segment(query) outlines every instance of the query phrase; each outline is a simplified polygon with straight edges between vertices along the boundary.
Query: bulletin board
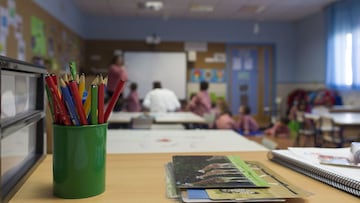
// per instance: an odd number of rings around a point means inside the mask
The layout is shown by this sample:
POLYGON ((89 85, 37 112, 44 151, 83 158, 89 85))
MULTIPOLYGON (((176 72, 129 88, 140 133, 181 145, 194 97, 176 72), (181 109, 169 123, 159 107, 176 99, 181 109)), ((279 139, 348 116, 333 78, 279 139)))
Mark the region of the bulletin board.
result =
POLYGON ((7 14, 7 26, 6 31, 0 30, 1 36, 6 38, 5 40, 6 51, 5 55, 8 57, 25 61, 32 62, 33 57, 39 57, 45 61, 45 65, 49 71, 61 71, 70 60, 76 61, 80 66, 83 64, 84 46, 84 40, 68 28, 63 24, 32 1, 14 0, 0 0, 0 13, 5 10, 7 14))

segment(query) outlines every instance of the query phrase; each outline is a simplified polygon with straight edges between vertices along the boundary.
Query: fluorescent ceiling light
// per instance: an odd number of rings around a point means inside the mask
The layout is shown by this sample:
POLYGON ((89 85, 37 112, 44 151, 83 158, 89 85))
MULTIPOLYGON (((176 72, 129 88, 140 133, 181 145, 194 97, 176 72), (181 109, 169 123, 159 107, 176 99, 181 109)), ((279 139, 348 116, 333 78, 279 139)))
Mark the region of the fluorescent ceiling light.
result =
POLYGON ((139 2, 138 4, 138 8, 141 9, 155 11, 159 11, 163 9, 163 2, 161 1, 148 1, 144 2, 139 2))
POLYGON ((214 10, 214 6, 210 5, 200 4, 192 4, 190 7, 190 11, 195 12, 213 12, 214 10))
POLYGON ((250 5, 245 5, 239 8, 241 9, 237 10, 241 13, 252 14, 258 14, 264 12, 266 10, 266 6, 250 5))

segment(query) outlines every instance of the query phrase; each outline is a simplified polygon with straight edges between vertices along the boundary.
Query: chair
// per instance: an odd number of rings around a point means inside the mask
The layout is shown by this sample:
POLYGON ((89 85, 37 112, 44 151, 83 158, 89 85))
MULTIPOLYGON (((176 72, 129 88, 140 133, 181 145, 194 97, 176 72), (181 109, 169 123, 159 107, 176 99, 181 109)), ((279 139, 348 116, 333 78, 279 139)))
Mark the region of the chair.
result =
POLYGON ((149 116, 138 116, 140 117, 132 118, 131 123, 131 128, 134 129, 151 129, 151 126, 153 122, 153 118, 149 116))
POLYGON ((296 121, 299 122, 300 126, 296 138, 296 144, 300 146, 306 146, 310 141, 312 138, 314 141, 312 145, 313 145, 317 146, 317 132, 315 124, 311 119, 305 118, 304 113, 301 113, 296 115, 296 121), (303 136, 304 140, 303 145, 300 145, 301 139, 303 136))
POLYGON ((341 128, 335 124, 332 118, 328 116, 321 116, 319 122, 320 127, 319 128, 320 133, 322 140, 322 145, 326 143, 328 143, 336 145, 336 147, 343 147, 345 143, 350 143, 359 139, 357 135, 355 136, 347 136, 345 137, 341 128))

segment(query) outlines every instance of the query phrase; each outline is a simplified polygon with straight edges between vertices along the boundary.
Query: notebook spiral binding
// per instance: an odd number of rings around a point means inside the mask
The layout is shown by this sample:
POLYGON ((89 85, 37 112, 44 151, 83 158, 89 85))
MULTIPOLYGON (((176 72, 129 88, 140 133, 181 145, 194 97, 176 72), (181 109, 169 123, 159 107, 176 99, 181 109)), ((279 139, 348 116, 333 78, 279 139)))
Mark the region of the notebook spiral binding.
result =
POLYGON ((270 160, 287 167, 312 178, 327 184, 344 191, 354 195, 360 198, 360 182, 356 180, 353 180, 349 178, 338 175, 332 172, 327 171, 295 160, 293 160, 279 154, 269 152, 268 157, 270 160))

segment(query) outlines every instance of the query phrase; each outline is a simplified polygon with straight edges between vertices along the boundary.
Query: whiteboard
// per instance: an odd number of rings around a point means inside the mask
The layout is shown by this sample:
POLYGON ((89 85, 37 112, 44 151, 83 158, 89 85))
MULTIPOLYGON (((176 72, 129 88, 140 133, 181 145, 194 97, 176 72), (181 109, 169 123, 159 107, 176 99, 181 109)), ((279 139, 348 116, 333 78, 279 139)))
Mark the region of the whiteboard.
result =
MULTIPOLYGON (((138 83, 138 90, 139 96, 142 100, 147 93, 152 89, 152 85, 153 81, 159 81, 162 83, 162 87, 174 91, 179 99, 186 99, 186 56, 184 52, 125 52, 124 56, 125 64, 128 74, 129 80, 128 87, 132 81, 138 83)), ((129 88, 126 88, 125 95, 127 95, 129 91, 129 88)))

